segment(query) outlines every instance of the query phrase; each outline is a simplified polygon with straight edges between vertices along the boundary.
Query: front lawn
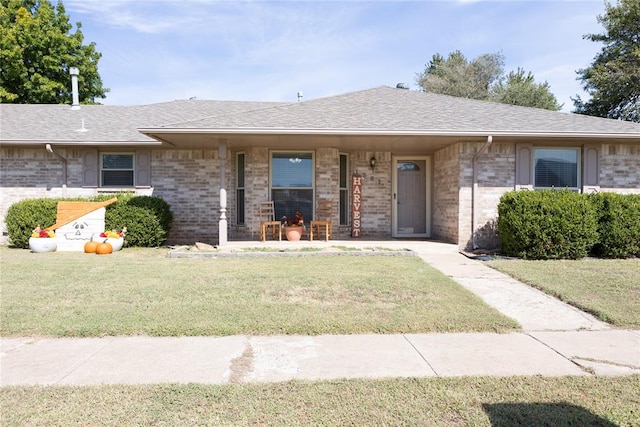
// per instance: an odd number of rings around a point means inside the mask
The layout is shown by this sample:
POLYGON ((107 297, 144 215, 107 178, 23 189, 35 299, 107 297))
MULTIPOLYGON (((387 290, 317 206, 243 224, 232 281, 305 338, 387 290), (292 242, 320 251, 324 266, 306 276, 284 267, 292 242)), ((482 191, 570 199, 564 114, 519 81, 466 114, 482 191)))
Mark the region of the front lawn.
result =
POLYGON ((637 425, 640 413, 640 377, 577 377, 547 378, 537 376, 505 378, 485 377, 395 379, 381 380, 347 380, 308 382, 297 381, 269 384, 218 385, 169 385, 66 387, 7 387, 0 389, 0 406, 5 425, 54 426, 85 425, 116 426, 190 425, 209 426, 288 426, 311 425, 337 426, 354 425, 485 426, 630 426, 637 425))
POLYGON ((0 251, 2 267, 2 303, 1 318, 2 336, 69 336, 73 337, 135 335, 167 336, 198 335, 214 336, 242 334, 262 335, 283 334, 315 335, 320 334, 397 333, 488 331, 506 332, 518 327, 515 322, 484 304, 481 300, 417 257, 395 256, 254 257, 250 258, 199 259, 167 258, 165 249, 127 249, 108 255, 61 252, 34 254, 28 251, 3 247, 0 251))
POLYGON ((517 279, 533 286, 583 310, 593 314, 602 320, 620 327, 635 329, 640 328, 640 259, 613 260, 588 258, 580 260, 559 260, 539 261, 506 259, 489 261, 488 265, 517 279))

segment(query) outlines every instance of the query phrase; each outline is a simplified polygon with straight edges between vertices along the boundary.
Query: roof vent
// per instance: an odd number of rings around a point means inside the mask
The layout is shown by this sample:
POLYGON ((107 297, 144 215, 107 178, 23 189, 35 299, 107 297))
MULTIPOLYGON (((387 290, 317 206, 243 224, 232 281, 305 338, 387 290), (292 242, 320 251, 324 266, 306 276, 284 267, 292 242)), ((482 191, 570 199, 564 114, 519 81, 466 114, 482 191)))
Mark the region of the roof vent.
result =
POLYGON ((401 89, 409 90, 409 85, 401 82, 396 85, 396 88, 401 89))

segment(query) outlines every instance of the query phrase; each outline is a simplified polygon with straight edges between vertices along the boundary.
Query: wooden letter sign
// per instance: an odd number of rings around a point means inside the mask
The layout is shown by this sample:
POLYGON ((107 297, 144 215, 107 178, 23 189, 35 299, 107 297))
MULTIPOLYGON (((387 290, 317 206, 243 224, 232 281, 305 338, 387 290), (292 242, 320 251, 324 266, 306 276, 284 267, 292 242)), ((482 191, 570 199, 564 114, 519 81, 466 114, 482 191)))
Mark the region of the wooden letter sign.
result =
POLYGON ((352 203, 351 207, 352 213, 352 226, 351 237, 361 237, 361 233, 362 219, 361 215, 362 199, 362 175, 352 175, 352 203))

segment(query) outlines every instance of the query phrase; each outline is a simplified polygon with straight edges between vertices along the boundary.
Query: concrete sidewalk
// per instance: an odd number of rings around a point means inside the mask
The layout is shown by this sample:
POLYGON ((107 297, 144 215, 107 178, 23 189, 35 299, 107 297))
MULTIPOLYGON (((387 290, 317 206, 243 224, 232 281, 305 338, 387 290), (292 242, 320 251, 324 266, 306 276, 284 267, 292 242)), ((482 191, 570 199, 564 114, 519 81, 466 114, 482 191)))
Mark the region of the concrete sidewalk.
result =
POLYGON ((640 374, 640 331, 613 330, 498 334, 486 333, 387 335, 345 335, 252 337, 242 336, 220 337, 186 337, 172 338, 138 337, 67 339, 2 339, 1 385, 70 385, 192 383, 212 384, 350 378, 422 377, 539 375, 548 376, 583 375, 619 375, 640 374))
MULTIPOLYGON (((188 383, 230 383, 284 381, 294 379, 314 380, 344 378, 381 378, 390 377, 543 375, 548 376, 581 375, 621 375, 640 374, 640 331, 618 330, 578 310, 489 268, 481 262, 461 255, 455 246, 432 242, 376 241, 313 242, 314 246, 355 246, 413 250, 423 259, 481 297, 485 302, 521 324, 524 332, 505 334, 480 333, 368 335, 185 337, 118 337, 69 339, 1 338, 0 385, 36 384, 53 385, 188 383)), ((269 242, 269 245, 284 245, 288 248, 308 246, 308 242, 269 242)), ((231 244, 224 250, 232 251, 246 245, 259 246, 255 241, 231 244)))

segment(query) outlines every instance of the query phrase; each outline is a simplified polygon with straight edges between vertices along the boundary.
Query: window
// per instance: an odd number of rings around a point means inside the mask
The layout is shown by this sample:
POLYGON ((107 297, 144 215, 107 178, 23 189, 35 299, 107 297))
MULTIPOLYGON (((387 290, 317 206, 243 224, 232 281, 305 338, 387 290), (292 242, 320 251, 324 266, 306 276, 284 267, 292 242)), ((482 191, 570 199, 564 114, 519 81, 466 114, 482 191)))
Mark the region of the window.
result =
POLYGON ((534 153, 534 187, 538 189, 554 188, 579 190, 580 174, 580 153, 579 148, 535 148, 534 153))
POLYGON ((236 171, 237 175, 236 180, 236 225, 245 225, 245 153, 238 153, 236 157, 236 171))
POLYGON ((101 174, 101 186, 106 187, 130 187, 134 186, 134 155, 131 153, 103 153, 101 156, 101 162, 100 166, 101 174))
POLYGON ((293 217, 297 211, 302 214, 306 223, 313 219, 313 196, 314 192, 313 181, 313 156, 311 152, 273 152, 271 159, 271 193, 275 208, 275 213, 277 220, 283 216, 293 217))
POLYGON ((339 225, 349 225, 349 190, 348 186, 349 182, 348 175, 348 156, 345 154, 340 154, 339 159, 340 164, 339 189, 340 204, 339 207, 339 225))

